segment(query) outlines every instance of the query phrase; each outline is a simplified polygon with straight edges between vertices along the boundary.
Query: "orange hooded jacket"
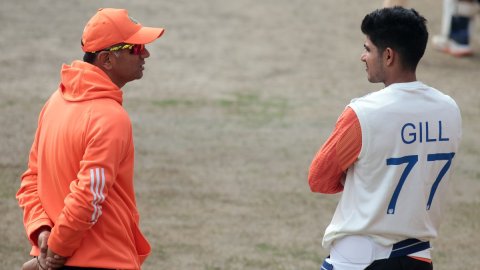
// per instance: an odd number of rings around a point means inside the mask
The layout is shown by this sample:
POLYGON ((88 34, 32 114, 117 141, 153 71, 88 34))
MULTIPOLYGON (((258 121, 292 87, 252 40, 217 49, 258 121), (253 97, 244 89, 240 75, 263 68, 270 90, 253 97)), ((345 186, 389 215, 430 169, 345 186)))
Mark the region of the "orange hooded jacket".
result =
POLYGON ((30 152, 28 169, 22 176, 21 186, 16 196, 24 212, 24 223, 28 237, 33 247, 31 255, 39 255, 35 233, 41 226, 48 226, 52 228, 47 245, 57 254, 68 257, 66 265, 73 266, 121 269, 138 269, 150 252, 150 246, 139 230, 139 216, 136 206, 133 183, 134 151, 131 122, 127 113, 122 106, 122 92, 101 69, 81 61, 75 61, 70 65, 62 65, 60 86, 47 102, 40 113, 36 135, 30 152))

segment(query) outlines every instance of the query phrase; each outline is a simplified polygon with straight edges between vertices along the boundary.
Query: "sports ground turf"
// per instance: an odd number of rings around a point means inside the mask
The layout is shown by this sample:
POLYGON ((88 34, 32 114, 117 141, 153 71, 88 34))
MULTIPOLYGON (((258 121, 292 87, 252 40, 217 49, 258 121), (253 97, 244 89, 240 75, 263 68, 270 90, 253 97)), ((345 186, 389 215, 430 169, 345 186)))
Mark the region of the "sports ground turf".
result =
MULTIPOLYGON (((326 253, 321 247, 323 232, 333 213, 338 197, 310 193, 306 177, 310 160, 331 131, 338 116, 350 99, 380 89, 383 85, 367 83, 363 62, 359 60, 364 40, 358 26, 365 14, 380 6, 382 1, 360 0, 290 0, 114 1, 54 0, 22 1, 2 1, 0 12, 0 45, 0 127, 0 255, 1 269, 18 269, 28 257, 29 246, 23 231, 21 212, 15 199, 21 173, 25 170, 29 150, 35 131, 37 115, 45 101, 58 84, 60 65, 81 57, 80 37, 85 23, 99 6, 128 8, 130 14, 145 25, 166 27, 166 35, 148 47, 152 56, 146 61, 143 80, 130 83, 124 89, 124 104, 133 122, 136 147, 136 163, 135 182, 142 227, 151 243, 153 250, 143 269, 198 269, 202 270, 255 269, 318 269, 326 253)), ((478 55, 467 59, 456 59, 432 50, 430 44, 417 72, 419 79, 447 93, 457 100, 463 115, 464 136, 450 187, 451 199, 438 240, 434 241, 433 259, 436 269, 480 269, 480 165, 480 124, 480 33, 477 20, 474 43, 478 55)), ((410 1, 429 21, 430 34, 439 32, 442 6, 439 0, 410 1)))

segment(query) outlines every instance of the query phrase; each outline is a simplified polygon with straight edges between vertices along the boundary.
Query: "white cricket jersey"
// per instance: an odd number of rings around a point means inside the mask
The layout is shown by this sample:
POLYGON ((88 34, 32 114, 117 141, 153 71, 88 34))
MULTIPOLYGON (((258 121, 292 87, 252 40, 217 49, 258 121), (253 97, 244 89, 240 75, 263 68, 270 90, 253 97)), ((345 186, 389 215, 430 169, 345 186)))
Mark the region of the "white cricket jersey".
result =
POLYGON ((437 90, 419 82, 393 84, 381 90, 353 100, 349 105, 355 112, 359 120, 362 134, 362 147, 357 161, 348 169, 343 193, 332 220, 325 233, 322 246, 329 248, 333 241, 347 235, 362 235, 372 237, 377 243, 387 246, 408 238, 416 238, 423 241, 431 240, 436 237, 443 212, 447 185, 451 177, 452 163, 455 159, 461 136, 461 115, 458 107, 453 99, 437 90))

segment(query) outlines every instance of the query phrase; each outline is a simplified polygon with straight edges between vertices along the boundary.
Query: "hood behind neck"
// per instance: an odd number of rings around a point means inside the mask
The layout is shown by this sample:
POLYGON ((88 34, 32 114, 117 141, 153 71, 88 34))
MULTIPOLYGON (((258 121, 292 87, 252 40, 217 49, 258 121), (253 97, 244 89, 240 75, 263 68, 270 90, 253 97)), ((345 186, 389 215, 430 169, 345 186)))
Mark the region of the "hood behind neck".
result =
POLYGON ((123 97, 123 93, 120 88, 113 83, 106 73, 99 68, 91 64, 77 60, 70 65, 64 64, 61 70, 61 81, 59 89, 63 98, 68 101, 77 102, 103 98, 109 98, 113 99, 122 105, 123 97))

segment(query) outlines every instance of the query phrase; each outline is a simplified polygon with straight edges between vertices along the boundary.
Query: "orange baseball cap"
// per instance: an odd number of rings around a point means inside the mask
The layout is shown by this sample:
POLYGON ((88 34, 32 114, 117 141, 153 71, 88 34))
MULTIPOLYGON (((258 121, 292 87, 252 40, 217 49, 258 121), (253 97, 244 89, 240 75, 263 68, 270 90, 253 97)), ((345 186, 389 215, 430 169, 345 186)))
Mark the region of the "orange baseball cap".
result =
POLYGON ((132 18, 128 16, 128 11, 124 9, 100 8, 97 12, 87 23, 84 29, 82 37, 82 50, 85 52, 95 52, 112 46, 120 43, 139 44, 146 44, 152 42, 161 36, 164 32, 163 28, 144 27, 132 18))

